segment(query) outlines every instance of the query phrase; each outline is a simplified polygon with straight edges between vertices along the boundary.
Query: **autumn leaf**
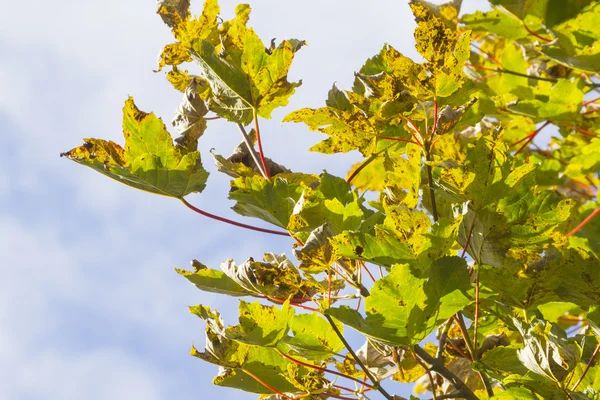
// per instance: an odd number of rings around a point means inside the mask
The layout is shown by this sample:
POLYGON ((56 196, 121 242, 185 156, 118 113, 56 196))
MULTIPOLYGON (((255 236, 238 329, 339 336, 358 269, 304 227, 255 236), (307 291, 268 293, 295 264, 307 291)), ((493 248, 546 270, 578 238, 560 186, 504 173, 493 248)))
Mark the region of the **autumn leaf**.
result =
POLYGON ((113 142, 99 139, 85 139, 85 144, 62 154, 75 162, 89 167, 109 177, 134 188, 170 197, 181 198, 190 193, 200 192, 204 189, 209 173, 203 169, 200 159, 200 153, 175 146, 171 137, 162 121, 153 114, 148 114, 139 110, 131 97, 126 102, 124 107, 123 128, 125 139, 125 149, 113 142))

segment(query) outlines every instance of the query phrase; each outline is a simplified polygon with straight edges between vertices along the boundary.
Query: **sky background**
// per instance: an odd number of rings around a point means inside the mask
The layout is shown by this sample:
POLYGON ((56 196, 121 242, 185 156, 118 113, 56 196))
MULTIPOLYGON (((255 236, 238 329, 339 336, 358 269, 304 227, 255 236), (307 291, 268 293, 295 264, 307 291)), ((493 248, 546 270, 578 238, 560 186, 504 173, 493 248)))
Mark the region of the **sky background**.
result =
MULTIPOLYGON (((140 110, 153 111, 169 125, 182 95, 173 89, 162 73, 154 73, 159 52, 173 37, 156 13, 154 0, 0 0, 0 259, 0 399, 88 400, 124 400, 251 399, 257 396, 211 385, 218 368, 187 355, 192 343, 203 348, 204 324, 186 310, 189 304, 218 305, 228 323, 236 323, 237 301, 199 291, 173 271, 173 267, 188 268, 193 257, 213 268, 231 256, 239 263, 250 257, 261 258, 264 252, 290 253, 291 239, 247 231, 198 216, 175 200, 136 191, 60 157, 59 153, 82 144, 83 137, 110 139, 122 144, 121 110, 128 95, 133 95, 140 110)), ((267 44, 272 37, 305 39, 309 45, 298 52, 288 79, 304 81, 287 108, 274 111, 273 119, 260 124, 265 154, 295 171, 344 175, 358 155, 326 156, 305 151, 323 137, 299 124, 280 125, 283 117, 296 108, 322 106, 332 84, 349 89, 355 71, 387 42, 409 57, 420 60, 414 49, 412 16, 405 0, 358 1, 354 0, 254 0, 250 23, 267 44)), ((226 199, 230 178, 215 171, 209 149, 227 156, 241 139, 234 125, 212 120, 199 143, 205 166, 212 173, 204 193, 187 197, 191 203, 207 211, 240 221, 226 199)), ((232 18, 236 1, 220 0, 223 18, 232 18)), ((463 0, 464 12, 488 6, 485 0, 463 0)), ((201 13, 202 0, 192 0, 192 13, 201 13)), ((246 223, 261 225, 261 221, 246 219, 246 223)))

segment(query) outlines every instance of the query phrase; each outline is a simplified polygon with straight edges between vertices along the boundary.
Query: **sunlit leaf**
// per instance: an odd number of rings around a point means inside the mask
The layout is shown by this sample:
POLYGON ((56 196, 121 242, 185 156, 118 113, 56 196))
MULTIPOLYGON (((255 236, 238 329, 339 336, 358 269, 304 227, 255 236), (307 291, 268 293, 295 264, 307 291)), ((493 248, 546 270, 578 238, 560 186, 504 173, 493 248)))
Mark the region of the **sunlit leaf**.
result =
POLYGON ((472 301, 463 293, 471 287, 465 261, 457 257, 445 257, 434 264, 429 275, 424 277, 416 276, 408 265, 397 265, 393 267, 390 274, 377 281, 365 303, 367 316, 363 318, 358 312, 348 308, 333 308, 326 312, 347 325, 370 337, 395 345, 408 345, 418 343, 442 323, 472 301))
POLYGON ((84 145, 62 154, 80 164, 90 167, 111 178, 132 187, 153 193, 171 197, 181 198, 190 193, 201 192, 204 188, 209 173, 201 167, 200 152, 174 146, 173 141, 163 122, 153 114, 148 114, 139 110, 130 96, 124 107, 123 128, 125 139, 125 149, 113 142, 97 139, 84 139, 84 145))
POLYGON ((294 310, 287 301, 283 304, 282 309, 274 306, 264 306, 257 302, 249 303, 240 300, 239 309, 239 315, 240 325, 227 328, 224 335, 229 339, 248 344, 259 346, 273 347, 287 334, 289 322, 294 314, 294 310))
MULTIPOLYGON (((341 351, 344 347, 344 345, 330 325, 325 319, 315 314, 300 314, 294 316, 290 321, 289 326, 293 336, 288 336, 283 339, 283 343, 287 345, 297 353, 306 358, 313 360, 322 360, 328 358, 341 351)), ((343 332, 343 326, 339 325, 339 329, 343 332)))

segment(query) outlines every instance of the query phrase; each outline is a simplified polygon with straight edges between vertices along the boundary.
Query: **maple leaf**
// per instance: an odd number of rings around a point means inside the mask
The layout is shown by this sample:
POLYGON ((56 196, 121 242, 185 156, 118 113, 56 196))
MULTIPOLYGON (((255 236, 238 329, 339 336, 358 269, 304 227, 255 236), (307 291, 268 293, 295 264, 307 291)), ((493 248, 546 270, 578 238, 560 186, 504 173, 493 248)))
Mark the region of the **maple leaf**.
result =
POLYGON ((202 168, 199 152, 175 146, 163 122, 153 114, 148 114, 139 110, 131 97, 126 102, 124 107, 123 128, 125 139, 125 149, 113 142, 99 139, 84 139, 85 144, 62 154, 75 162, 84 165, 120 182, 138 189, 170 197, 181 198, 190 193, 200 192, 205 188, 208 172, 202 168))

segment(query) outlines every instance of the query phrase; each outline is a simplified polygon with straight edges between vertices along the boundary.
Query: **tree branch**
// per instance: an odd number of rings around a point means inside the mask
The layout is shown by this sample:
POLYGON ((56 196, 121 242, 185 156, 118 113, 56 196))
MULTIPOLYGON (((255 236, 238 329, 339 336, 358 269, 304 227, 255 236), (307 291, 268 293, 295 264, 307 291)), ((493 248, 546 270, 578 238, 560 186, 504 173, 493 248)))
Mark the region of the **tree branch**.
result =
POLYGON ((237 124, 238 127, 242 136, 243 140, 246 145, 251 156, 255 164, 259 170, 262 176, 266 179, 268 179, 265 171, 262 164, 259 160, 259 156, 256 152, 252 143, 243 125, 241 124, 237 124))
POLYGON ((374 388, 380 392, 386 399, 390 400, 394 400, 394 397, 389 394, 380 384, 379 382, 371 373, 358 357, 337 326, 333 320, 328 314, 323 314, 328 321, 336 334, 343 343, 348 351, 356 362, 361 368, 365 374, 373 384, 374 388))
POLYGON ((574 385, 571 390, 571 391, 575 391, 575 390, 583 380, 590 368, 595 358, 600 351, 600 344, 598 344, 591 357, 584 371, 578 380, 574 385))
POLYGON ((436 372, 449 381, 457 392, 455 396, 469 400, 479 400, 477 396, 466 386, 464 382, 459 379, 456 375, 444 366, 443 362, 433 357, 418 345, 414 345, 413 350, 415 354, 429 365, 431 370, 436 372))

